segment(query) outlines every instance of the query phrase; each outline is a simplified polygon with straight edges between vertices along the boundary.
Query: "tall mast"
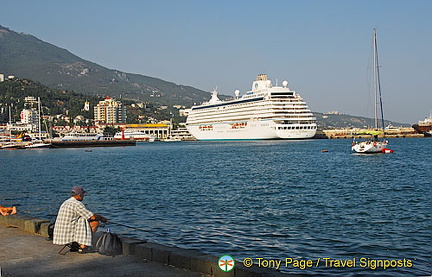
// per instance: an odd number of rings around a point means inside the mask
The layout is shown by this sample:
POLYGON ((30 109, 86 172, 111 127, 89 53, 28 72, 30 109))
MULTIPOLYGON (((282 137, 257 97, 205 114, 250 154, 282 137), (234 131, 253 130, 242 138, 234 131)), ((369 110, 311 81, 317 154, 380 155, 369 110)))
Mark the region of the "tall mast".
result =
POLYGON ((380 127, 384 130, 385 126, 384 125, 384 121, 383 108, 381 91, 380 82, 379 66, 378 57, 377 41, 376 28, 374 28, 374 87, 375 115, 374 113, 375 121, 375 129, 378 129, 380 127), (379 116, 381 120, 381 126, 379 126, 379 120, 379 116))
POLYGON ((12 122, 11 117, 11 104, 9 104, 8 110, 9 120, 9 124, 13 123, 12 122))
POLYGON ((9 130, 9 141, 11 141, 12 133, 12 123, 11 108, 11 104, 9 104, 9 122, 8 126, 9 130))
POLYGON ((38 123, 39 137, 39 141, 41 141, 41 106, 40 97, 38 97, 38 123))
POLYGON ((375 129, 379 128, 378 127, 378 113, 377 108, 378 110, 377 99, 377 54, 377 50, 376 33, 376 29, 374 28, 373 51, 373 69, 374 89, 374 111, 375 129))

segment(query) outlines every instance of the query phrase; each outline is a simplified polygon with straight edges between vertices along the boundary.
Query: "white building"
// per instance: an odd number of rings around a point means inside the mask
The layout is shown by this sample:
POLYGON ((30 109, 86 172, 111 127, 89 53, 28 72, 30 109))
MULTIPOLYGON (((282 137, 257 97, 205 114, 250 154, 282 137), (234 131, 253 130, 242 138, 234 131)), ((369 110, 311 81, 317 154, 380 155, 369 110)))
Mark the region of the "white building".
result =
POLYGON ((180 109, 179 112, 179 116, 186 116, 184 117, 188 116, 188 115, 191 110, 192 109, 180 109))
POLYGON ((87 100, 84 105, 84 106, 83 110, 86 111, 90 111, 90 104, 87 100))
POLYGON ((126 123, 126 107, 119 101, 117 101, 107 96, 104 100, 99 102, 94 108, 94 116, 97 123, 115 124, 122 123, 126 123))
POLYGON ((21 122, 23 124, 32 124, 37 125, 38 123, 39 117, 38 119, 38 114, 35 110, 29 109, 23 109, 20 114, 21 122))

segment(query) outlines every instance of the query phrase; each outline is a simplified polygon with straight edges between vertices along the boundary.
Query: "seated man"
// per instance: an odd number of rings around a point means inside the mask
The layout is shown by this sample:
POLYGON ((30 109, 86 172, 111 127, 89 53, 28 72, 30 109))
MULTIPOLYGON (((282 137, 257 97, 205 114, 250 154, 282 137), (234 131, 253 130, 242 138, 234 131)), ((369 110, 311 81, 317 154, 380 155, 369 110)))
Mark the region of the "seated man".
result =
POLYGON ((12 214, 16 214, 17 212, 16 208, 15 206, 11 207, 5 207, 1 205, 0 206, 0 214, 3 216, 11 215, 12 214))
MULTIPOLYGON (((82 201, 86 192, 81 186, 75 186, 72 190, 72 197, 63 202, 59 210, 57 218, 54 226, 53 243, 63 245, 68 244, 72 245, 77 244, 79 249, 76 249, 79 253, 89 252, 89 247, 92 243, 92 236, 99 226, 99 221, 103 222, 107 222, 106 218, 87 210, 82 201)), ((71 251, 76 250, 71 248, 71 251)))

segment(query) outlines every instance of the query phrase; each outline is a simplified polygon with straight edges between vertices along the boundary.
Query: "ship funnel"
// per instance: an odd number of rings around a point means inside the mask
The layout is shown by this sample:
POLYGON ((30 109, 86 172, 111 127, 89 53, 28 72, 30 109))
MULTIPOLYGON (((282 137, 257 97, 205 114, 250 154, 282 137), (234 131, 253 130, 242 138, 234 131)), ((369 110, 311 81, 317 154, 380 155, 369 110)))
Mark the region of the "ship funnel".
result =
POLYGON ((264 81, 268 80, 267 74, 259 74, 257 77, 257 81, 264 81))
POLYGON ((256 92, 259 91, 267 89, 272 87, 271 80, 269 80, 266 74, 260 74, 259 76, 258 74, 257 80, 252 83, 252 91, 256 92))

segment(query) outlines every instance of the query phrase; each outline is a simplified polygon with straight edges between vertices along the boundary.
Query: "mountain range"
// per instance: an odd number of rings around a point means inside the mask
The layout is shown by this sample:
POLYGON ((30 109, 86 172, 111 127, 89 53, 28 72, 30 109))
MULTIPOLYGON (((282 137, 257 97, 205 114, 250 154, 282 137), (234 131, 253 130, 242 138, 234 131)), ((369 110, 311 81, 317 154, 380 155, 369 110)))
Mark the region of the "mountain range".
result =
MULTIPOLYGON (((67 90, 90 95, 102 97, 108 95, 118 98, 150 102, 157 105, 181 105, 189 107, 196 103, 200 103, 210 99, 210 93, 188 86, 180 85, 156 78, 113 70, 83 59, 66 50, 41 40, 31 35, 16 32, 0 25, 0 74, 11 75, 39 82, 48 87, 54 89, 67 90)), ((321 128, 334 128, 355 127, 360 128, 373 125, 373 120, 369 118, 346 115, 326 115, 314 112, 321 128)), ((391 123, 396 126, 407 126, 407 124, 391 123)), ((219 95, 222 100, 231 96, 219 95)))
POLYGON ((109 95, 113 97, 135 99, 143 101, 148 101, 162 105, 181 105, 188 106, 205 101, 210 98, 210 93, 188 86, 180 85, 156 78, 113 70, 83 59, 66 50, 41 40, 29 34, 18 33, 0 25, 0 74, 12 75, 37 81, 51 88, 77 91, 86 94, 101 96, 109 95))

